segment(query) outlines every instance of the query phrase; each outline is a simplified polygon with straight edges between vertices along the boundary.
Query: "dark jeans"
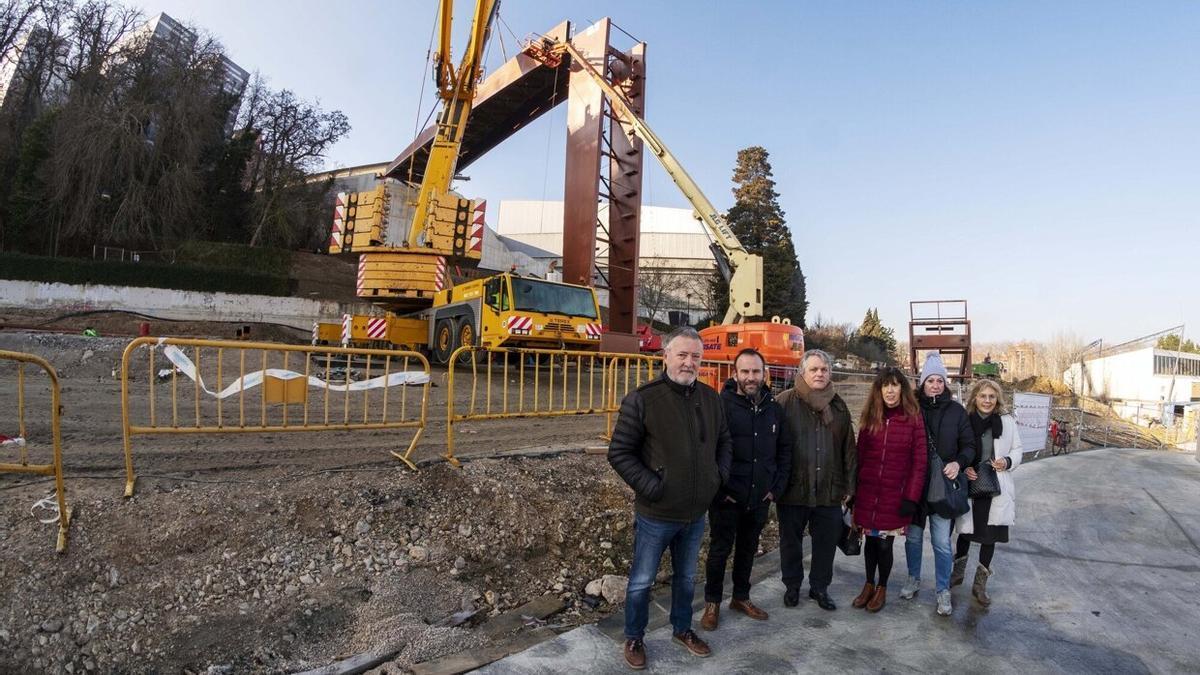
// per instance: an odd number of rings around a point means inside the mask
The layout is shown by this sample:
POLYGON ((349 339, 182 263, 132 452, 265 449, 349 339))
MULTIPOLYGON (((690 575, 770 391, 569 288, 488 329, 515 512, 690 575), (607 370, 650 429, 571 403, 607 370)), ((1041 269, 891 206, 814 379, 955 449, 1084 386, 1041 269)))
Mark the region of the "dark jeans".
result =
POLYGON ((710 542, 706 566, 705 601, 719 603, 723 594, 723 584, 727 561, 732 550, 734 559, 732 573, 733 587, 733 599, 749 600, 750 577, 760 535, 769 516, 769 502, 763 502, 756 508, 748 510, 737 504, 725 502, 712 506, 709 511, 710 542))
POLYGON ((691 629, 694 580, 705 523, 704 515, 690 523, 681 523, 648 518, 636 513, 634 549, 626 595, 625 618, 625 637, 629 639, 643 639, 648 620, 650 594, 664 551, 670 548, 672 563, 672 593, 670 619, 675 634, 691 629))
POLYGON ((804 580, 803 557, 803 540, 805 525, 809 527, 812 540, 812 554, 809 586, 812 591, 825 592, 832 580, 834 553, 842 525, 842 510, 840 506, 801 506, 777 504, 780 534, 780 553, 783 582, 788 589, 798 589, 804 580))

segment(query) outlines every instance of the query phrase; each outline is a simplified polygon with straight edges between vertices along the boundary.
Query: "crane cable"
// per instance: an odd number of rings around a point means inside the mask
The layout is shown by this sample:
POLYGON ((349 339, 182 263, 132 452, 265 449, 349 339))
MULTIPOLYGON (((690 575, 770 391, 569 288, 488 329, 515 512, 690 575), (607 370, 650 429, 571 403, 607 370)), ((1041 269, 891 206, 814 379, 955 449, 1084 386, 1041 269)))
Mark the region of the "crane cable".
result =
MULTIPOLYGON (((438 19, 436 14, 431 28, 429 42, 427 47, 426 58, 422 68, 421 86, 416 108, 413 135, 414 142, 424 125, 420 123, 425 88, 428 75, 429 66, 432 61, 432 44, 437 31, 438 19)), ((408 181, 412 182, 414 169, 415 153, 409 157, 408 181)), ((436 103, 425 120, 426 126, 436 107, 436 103)))

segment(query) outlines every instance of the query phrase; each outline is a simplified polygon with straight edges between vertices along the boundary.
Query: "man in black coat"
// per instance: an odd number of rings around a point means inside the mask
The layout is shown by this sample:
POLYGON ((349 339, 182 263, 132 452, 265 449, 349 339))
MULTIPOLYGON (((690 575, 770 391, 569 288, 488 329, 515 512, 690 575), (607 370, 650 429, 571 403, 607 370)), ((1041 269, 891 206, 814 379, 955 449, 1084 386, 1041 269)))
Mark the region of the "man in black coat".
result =
POLYGON ((704 349, 699 334, 692 328, 679 328, 664 339, 664 374, 624 397, 608 450, 608 461, 635 493, 635 522, 634 549, 626 595, 624 656, 629 667, 640 670, 647 664, 643 639, 647 623, 650 595, 663 553, 670 547, 672 554, 672 596, 670 617, 674 640, 696 656, 709 657, 711 649, 691 628, 694 580, 708 507, 729 476, 732 444, 720 396, 710 387, 697 380, 704 349))
POLYGON ((791 470, 792 438, 785 422, 783 411, 764 382, 766 364, 760 353, 753 349, 743 349, 734 361, 735 376, 726 382, 721 394, 733 444, 733 459, 730 477, 709 509, 710 542, 706 566, 705 609, 700 626, 706 630, 717 630, 727 559, 733 550, 733 592, 729 607, 756 620, 766 620, 769 614, 749 601, 750 578, 761 532, 768 518, 771 503, 786 490, 791 470))

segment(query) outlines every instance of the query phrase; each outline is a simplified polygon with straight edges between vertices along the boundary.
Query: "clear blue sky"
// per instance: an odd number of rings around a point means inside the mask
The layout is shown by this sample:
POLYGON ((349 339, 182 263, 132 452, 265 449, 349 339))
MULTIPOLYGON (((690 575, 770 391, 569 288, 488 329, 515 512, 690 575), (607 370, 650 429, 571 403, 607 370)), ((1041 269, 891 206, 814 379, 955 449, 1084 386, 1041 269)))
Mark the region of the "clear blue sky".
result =
MULTIPOLYGON (((1060 330, 1114 342, 1186 322, 1189 337, 1200 337, 1200 10, 1198 2, 931 2, 682 2, 613 0, 606 2, 507 0, 501 6, 503 46, 511 56, 515 40, 570 19, 580 28, 605 15, 648 45, 647 118, 721 209, 731 205, 730 176, 738 148, 765 145, 808 285, 811 320, 816 316, 858 323, 868 306, 877 306, 884 323, 905 334, 909 299, 967 298, 978 340, 1043 339, 1060 330)), ((213 33, 242 67, 263 72, 272 85, 346 111, 354 130, 329 155, 330 166, 389 160, 411 140, 419 106, 423 120, 432 100, 425 60, 437 2, 321 2, 164 0, 143 9, 165 12, 213 33)), ((564 105, 470 166, 463 193, 491 200, 562 198, 564 105)), ((647 172, 646 204, 687 206, 657 164, 647 172)), ((473 2, 457 1, 456 48, 463 44, 473 2)), ((501 63, 501 42, 493 39, 489 65, 501 63)))

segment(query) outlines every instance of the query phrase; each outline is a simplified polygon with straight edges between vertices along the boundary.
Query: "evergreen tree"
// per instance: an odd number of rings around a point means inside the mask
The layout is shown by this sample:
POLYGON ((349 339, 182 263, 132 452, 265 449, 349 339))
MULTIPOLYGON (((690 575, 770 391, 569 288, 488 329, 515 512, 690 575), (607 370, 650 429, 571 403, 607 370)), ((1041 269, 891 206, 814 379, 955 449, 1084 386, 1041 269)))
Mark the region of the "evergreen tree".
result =
MULTIPOLYGON (((777 316, 789 318, 793 324, 804 327, 807 307, 805 280, 796 258, 794 245, 779 204, 767 151, 758 145, 738 151, 737 162, 733 175, 735 203, 726 215, 729 226, 744 247, 750 252, 763 256, 763 317, 777 316)), ((717 316, 723 315, 728 304, 727 285, 719 277, 714 283, 713 293, 720 299, 717 316)))
POLYGON ((43 218, 48 196, 44 178, 46 163, 51 154, 51 136, 57 113, 49 112, 36 119, 24 132, 16 165, 16 171, 4 209, 3 227, 0 227, 0 248, 25 251, 40 254, 50 254, 53 249, 50 233, 43 218))
POLYGON ((877 308, 868 308, 862 322, 852 341, 851 351, 869 361, 882 361, 894 364, 897 360, 897 344, 893 329, 883 326, 879 318, 877 308))
POLYGON ((1180 343, 1180 334, 1172 334, 1160 337, 1155 346, 1159 349, 1189 353, 1200 353, 1200 346, 1198 346, 1191 340, 1186 340, 1180 343))

